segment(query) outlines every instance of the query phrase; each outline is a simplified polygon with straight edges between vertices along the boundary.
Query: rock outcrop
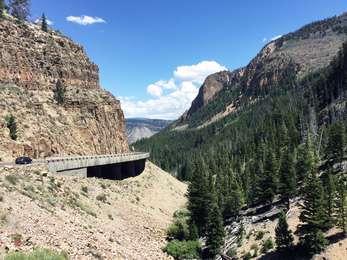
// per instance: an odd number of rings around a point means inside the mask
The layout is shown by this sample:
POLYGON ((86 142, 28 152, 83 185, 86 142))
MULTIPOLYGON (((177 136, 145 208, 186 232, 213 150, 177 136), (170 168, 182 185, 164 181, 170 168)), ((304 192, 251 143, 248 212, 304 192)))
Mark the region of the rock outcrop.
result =
POLYGON ((82 47, 66 37, 57 32, 51 31, 47 33, 42 31, 38 26, 27 23, 16 23, 10 16, 0 22, 0 158, 4 161, 20 155, 26 155, 37 158, 55 155, 69 155, 100 154, 124 152, 128 150, 128 146, 125 134, 125 126, 123 113, 120 106, 120 102, 109 93, 100 87, 98 67, 90 61, 82 47), (5 118, 9 115, 13 115, 17 124, 18 139, 13 141, 10 137, 5 118), (64 95, 64 102, 59 104, 53 96, 58 79, 65 88, 64 95))
MULTIPOLYGON (((279 86, 284 86, 288 84, 288 79, 294 79, 299 80, 309 73, 316 71, 327 66, 334 58, 344 42, 347 40, 347 12, 340 16, 334 17, 309 24, 294 32, 288 34, 268 43, 264 47, 248 65, 234 71, 225 71, 216 73, 209 76, 202 85, 197 96, 189 109, 173 126, 190 124, 190 119, 197 113, 206 114, 203 122, 209 122, 214 115, 218 113, 228 115, 227 107, 231 105, 236 105, 240 100, 246 96, 251 102, 258 97, 260 93, 268 92, 272 88, 279 86), (214 113, 207 113, 201 110, 215 100, 223 103, 223 107, 220 103, 217 107, 222 107, 225 109, 214 113), (236 89, 239 95, 233 94, 231 98, 218 98, 218 95, 223 89, 230 92, 236 89)), ((218 105, 214 104, 210 110, 213 110, 218 105)), ((237 112, 237 106, 235 106, 233 112, 237 112)), ((220 96, 227 95, 224 91, 220 96)))
POLYGON ((130 119, 126 119, 126 130, 129 144, 131 144, 141 139, 150 137, 159 132, 169 125, 172 121, 168 120, 155 119, 139 118, 128 118, 130 119))

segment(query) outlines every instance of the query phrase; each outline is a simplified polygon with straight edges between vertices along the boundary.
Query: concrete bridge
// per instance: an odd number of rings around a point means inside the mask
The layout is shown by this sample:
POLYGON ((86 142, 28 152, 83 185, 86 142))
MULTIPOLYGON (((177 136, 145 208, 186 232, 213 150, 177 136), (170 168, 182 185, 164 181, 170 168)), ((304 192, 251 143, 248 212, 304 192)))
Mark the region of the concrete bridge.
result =
POLYGON ((77 175, 87 177, 93 177, 109 179, 120 180, 130 177, 136 176, 142 173, 145 167, 146 158, 149 158, 149 153, 133 152, 135 153, 115 154, 104 155, 84 156, 54 157, 46 158, 45 162, 48 166, 48 171, 66 175, 77 175))

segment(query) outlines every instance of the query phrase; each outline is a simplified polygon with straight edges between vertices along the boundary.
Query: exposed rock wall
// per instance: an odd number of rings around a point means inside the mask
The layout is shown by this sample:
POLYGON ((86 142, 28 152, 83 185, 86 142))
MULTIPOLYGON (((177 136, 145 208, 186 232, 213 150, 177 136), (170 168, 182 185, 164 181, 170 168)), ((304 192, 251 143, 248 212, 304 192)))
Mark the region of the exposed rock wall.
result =
POLYGON ((0 21, 0 159, 7 160, 22 155, 26 155, 36 158, 57 155, 71 155, 100 154, 124 152, 128 150, 128 146, 125 134, 125 126, 123 113, 118 100, 109 93, 101 88, 99 84, 98 67, 90 61, 82 47, 76 44, 69 39, 55 32, 45 33, 32 24, 17 24, 9 17, 8 19, 0 21), (6 124, 5 117, 12 114, 17 121, 18 135, 18 140, 11 140, 6 124), (54 89, 59 79, 66 88, 64 104, 57 104, 54 98, 54 89))

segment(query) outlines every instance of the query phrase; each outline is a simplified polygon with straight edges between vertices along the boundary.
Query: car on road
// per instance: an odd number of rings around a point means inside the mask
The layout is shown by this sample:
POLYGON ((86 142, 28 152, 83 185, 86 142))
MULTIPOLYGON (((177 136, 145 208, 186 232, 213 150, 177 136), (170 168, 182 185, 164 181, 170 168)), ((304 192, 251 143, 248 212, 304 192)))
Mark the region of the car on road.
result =
POLYGON ((23 157, 20 157, 16 158, 15 163, 16 164, 24 165, 26 164, 30 164, 32 163, 32 159, 29 157, 21 156, 23 157))

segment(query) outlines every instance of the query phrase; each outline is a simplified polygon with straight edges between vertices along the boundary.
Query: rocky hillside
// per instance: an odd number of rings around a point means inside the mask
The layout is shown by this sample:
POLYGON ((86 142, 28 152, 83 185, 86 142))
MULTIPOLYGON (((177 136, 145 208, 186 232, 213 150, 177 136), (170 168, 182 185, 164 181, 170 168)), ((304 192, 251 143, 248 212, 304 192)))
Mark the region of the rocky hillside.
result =
POLYGON ((159 132, 170 124, 172 122, 169 120, 150 119, 142 118, 128 118, 130 119, 126 119, 126 130, 129 144, 136 142, 136 141, 141 139, 150 137, 155 134, 159 132))
POLYGON ((296 80, 300 80, 306 75, 322 68, 326 67, 335 56, 341 47, 343 42, 347 40, 347 12, 343 15, 312 23, 267 44, 246 67, 241 68, 234 71, 223 71, 209 76, 205 81, 187 113, 183 115, 176 125, 181 125, 188 124, 192 127, 205 126, 222 118, 232 113, 237 112, 242 104, 255 102, 264 92, 268 93, 272 88, 287 85, 291 77, 296 80))
POLYGON ((0 158, 4 161, 20 155, 27 155, 35 158, 56 155, 79 154, 99 154, 123 152, 128 150, 125 129, 124 117, 118 100, 100 87, 99 80, 98 67, 90 61, 82 47, 63 35, 54 31, 44 32, 37 26, 27 23, 16 23, 10 16, 0 21, 0 158), (6 118, 12 114, 17 125, 17 136, 16 140, 11 139, 6 118), (57 81, 62 82, 63 96, 63 102, 58 102, 54 95, 57 90, 57 81))
POLYGON ((48 173, 43 166, 36 166, 15 168, 0 168, 0 259, 7 251, 11 252, 15 250, 29 251, 36 247, 52 249, 56 251, 64 251, 73 259, 164 259, 169 258, 160 250, 165 244, 166 229, 172 220, 173 213, 185 204, 186 185, 177 180, 151 163, 147 163, 145 171, 139 176, 121 181, 106 180, 100 179, 59 176, 48 173))

